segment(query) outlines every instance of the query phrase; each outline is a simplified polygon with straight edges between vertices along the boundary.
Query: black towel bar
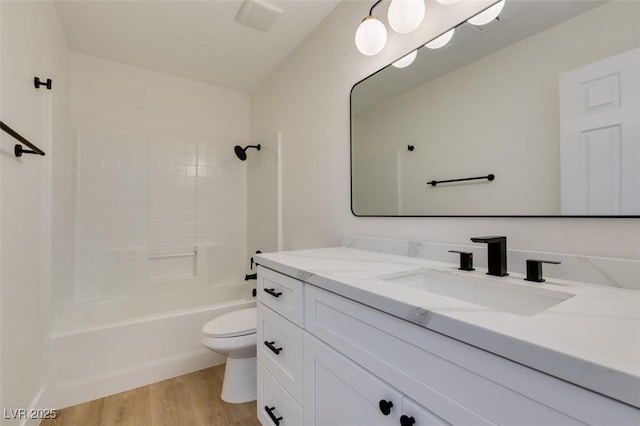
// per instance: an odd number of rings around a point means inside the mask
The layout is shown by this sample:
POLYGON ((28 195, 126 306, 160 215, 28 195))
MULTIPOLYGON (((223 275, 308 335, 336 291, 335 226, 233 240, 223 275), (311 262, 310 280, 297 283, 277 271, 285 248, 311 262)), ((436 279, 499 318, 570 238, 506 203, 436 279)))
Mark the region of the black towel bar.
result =
POLYGON ((38 154, 44 156, 45 152, 27 140, 22 136, 16 132, 2 121, 0 121, 0 128, 7 133, 16 139, 22 144, 32 149, 30 150, 25 150, 20 144, 16 144, 14 148, 14 153, 16 157, 21 157, 24 153, 31 154, 38 154))
POLYGON ((496 178, 494 174, 490 174, 486 176, 485 176, 466 178, 447 180, 443 180, 439 181, 433 180, 429 182, 426 183, 434 187, 438 184, 441 183, 459 182, 462 181, 478 180, 485 179, 492 181, 496 178))

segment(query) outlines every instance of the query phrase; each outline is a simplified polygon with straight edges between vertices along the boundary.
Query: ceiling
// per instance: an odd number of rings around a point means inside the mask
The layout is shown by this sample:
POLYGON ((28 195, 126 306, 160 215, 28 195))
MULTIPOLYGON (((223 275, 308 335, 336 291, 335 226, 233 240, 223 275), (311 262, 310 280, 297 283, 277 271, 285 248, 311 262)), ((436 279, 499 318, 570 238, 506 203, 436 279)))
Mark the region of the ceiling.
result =
POLYGON ((86 54, 250 93, 294 50, 337 5, 341 0, 259 0, 283 10, 269 31, 260 31, 242 24, 235 19, 244 0, 56 0, 55 4, 71 50, 86 54))

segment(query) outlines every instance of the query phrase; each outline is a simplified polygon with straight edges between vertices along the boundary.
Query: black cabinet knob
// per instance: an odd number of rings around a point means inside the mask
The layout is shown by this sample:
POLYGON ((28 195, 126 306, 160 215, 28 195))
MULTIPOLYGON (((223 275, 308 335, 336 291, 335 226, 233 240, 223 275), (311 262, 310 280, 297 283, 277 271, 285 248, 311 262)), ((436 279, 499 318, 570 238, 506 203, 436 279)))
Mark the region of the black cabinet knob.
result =
POLYGON ((406 415, 402 415, 400 418, 400 425, 403 426, 413 426, 415 423, 416 422, 414 417, 410 417, 406 415))
POLYGON ((386 416, 390 414, 393 405, 392 401, 380 400, 379 403, 379 408, 382 413, 386 416))

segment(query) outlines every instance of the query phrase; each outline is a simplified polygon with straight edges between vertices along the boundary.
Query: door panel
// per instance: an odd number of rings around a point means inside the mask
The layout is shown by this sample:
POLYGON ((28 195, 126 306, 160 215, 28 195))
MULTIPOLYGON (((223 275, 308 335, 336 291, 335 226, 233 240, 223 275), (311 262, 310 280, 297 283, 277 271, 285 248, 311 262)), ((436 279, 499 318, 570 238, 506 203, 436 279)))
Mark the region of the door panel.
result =
POLYGON ((640 215, 640 119, 640 49, 633 50, 570 71, 560 76, 561 181, 561 207, 563 215, 640 215))

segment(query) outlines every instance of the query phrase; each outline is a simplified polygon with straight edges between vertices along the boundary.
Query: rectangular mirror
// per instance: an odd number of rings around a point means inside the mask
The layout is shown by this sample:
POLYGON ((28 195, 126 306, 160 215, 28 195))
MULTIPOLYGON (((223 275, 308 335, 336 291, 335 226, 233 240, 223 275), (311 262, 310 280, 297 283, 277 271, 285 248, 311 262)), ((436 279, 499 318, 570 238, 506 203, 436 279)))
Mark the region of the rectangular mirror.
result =
POLYGON ((551 216, 640 217, 640 18, 640 1, 544 1, 508 0, 499 18, 481 27, 465 22, 456 27, 451 42, 438 49, 419 47, 415 61, 405 68, 386 67, 353 86, 351 94, 351 166, 352 212, 357 216, 551 216))

